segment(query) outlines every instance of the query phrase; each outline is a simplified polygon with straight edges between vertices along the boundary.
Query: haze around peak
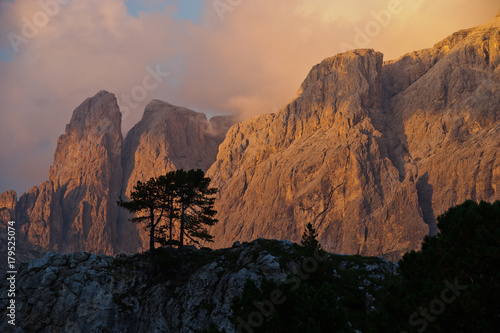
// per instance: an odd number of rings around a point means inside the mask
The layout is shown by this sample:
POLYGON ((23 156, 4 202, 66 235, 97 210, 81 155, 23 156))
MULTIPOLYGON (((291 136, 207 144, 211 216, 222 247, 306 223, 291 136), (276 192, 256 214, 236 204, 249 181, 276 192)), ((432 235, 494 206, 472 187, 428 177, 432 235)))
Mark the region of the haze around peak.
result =
POLYGON ((212 115, 238 113, 243 119, 275 111, 293 98, 303 79, 314 64, 349 47, 372 48, 385 54, 386 60, 396 58, 407 52, 428 47, 455 31, 484 23, 492 19, 498 10, 498 2, 494 0, 467 1, 463 0, 418 0, 382 1, 364 0, 351 3, 329 0, 272 2, 265 0, 240 1, 214 0, 195 1, 167 0, 130 1, 120 0, 100 1, 96 0, 82 1, 43 0, 39 1, 3 0, 0 4, 0 89, 0 192, 14 188, 19 194, 46 179, 58 137, 70 119, 73 111, 80 103, 100 90, 105 89, 115 94, 123 113, 123 128, 124 134, 141 119, 146 103, 156 99, 212 115))

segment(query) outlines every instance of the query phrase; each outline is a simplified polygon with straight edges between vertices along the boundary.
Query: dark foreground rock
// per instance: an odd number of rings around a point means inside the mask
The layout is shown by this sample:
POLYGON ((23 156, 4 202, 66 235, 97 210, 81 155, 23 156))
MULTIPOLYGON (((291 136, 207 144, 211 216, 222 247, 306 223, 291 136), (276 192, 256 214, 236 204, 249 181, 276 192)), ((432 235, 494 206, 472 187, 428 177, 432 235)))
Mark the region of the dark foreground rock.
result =
MULTIPOLYGON (((17 276, 15 332, 194 332, 206 328, 212 322, 228 332, 235 332, 235 328, 228 318, 233 297, 241 294, 246 279, 252 279, 258 284, 265 278, 284 282, 290 272, 304 269, 304 262, 312 262, 312 257, 306 257, 301 246, 290 242, 259 239, 249 243, 235 244, 232 248, 214 251, 188 248, 185 253, 185 265, 181 274, 178 250, 159 249, 153 269, 150 265, 147 254, 107 256, 79 252, 70 254, 48 253, 44 256, 20 267, 17 276)), ((376 305, 385 279, 395 274, 396 265, 379 258, 370 258, 324 254, 329 274, 337 278, 339 290, 344 290, 347 284, 357 290, 367 313, 376 305)), ((0 304, 2 309, 0 331, 9 332, 13 327, 7 323, 6 308, 8 303, 6 279, 2 279, 0 304)))

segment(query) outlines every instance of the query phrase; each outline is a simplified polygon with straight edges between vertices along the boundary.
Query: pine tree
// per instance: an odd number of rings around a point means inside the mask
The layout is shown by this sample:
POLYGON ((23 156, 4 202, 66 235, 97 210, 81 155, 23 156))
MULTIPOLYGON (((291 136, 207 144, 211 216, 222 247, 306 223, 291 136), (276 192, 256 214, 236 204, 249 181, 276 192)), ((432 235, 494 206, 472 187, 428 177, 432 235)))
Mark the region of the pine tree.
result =
POLYGON ((170 199, 174 192, 173 183, 173 175, 168 174, 158 178, 152 178, 145 183, 138 181, 130 195, 131 201, 124 201, 121 197, 117 204, 130 212, 139 215, 131 219, 132 222, 137 223, 147 222, 146 228, 149 229, 150 243, 150 253, 153 254, 155 247, 156 235, 160 225, 166 215, 172 216, 175 209, 170 199))
POLYGON ((317 239, 318 235, 313 227, 311 223, 308 223, 304 232, 302 236, 301 246, 302 245, 308 251, 306 252, 314 253, 315 251, 319 251, 321 250, 321 246, 318 240, 317 239))
POLYGON ((500 264, 500 200, 494 203, 482 202, 478 203, 470 200, 458 206, 453 207, 437 218, 439 233, 435 236, 426 236, 419 251, 407 252, 399 262, 399 275, 395 277, 383 304, 373 316, 373 332, 425 331, 430 332, 497 332, 500 325, 500 299, 495 295, 500 295, 500 274, 498 268, 500 264), (439 305, 441 310, 436 310, 439 305))
POLYGON ((210 179, 204 176, 204 172, 200 169, 185 171, 180 169, 152 179, 145 183, 138 181, 130 195, 131 201, 126 202, 121 197, 117 204, 132 213, 138 215, 130 220, 136 223, 148 222, 146 226, 150 233, 150 252, 153 253, 156 242, 170 246, 177 245, 182 250, 185 237, 197 244, 201 241, 213 242, 213 237, 207 231, 205 227, 214 225, 217 221, 214 217, 216 212, 213 208, 215 200, 213 196, 218 190, 209 187, 210 179), (174 240, 173 230, 177 220, 179 227, 179 240, 174 240), (164 235, 168 232, 168 242, 164 235))
POLYGON ((212 242, 214 237, 207 233, 205 226, 213 226, 218 220, 214 218, 216 212, 213 208, 215 200, 213 196, 218 191, 214 188, 209 188, 210 178, 206 177, 201 169, 185 171, 181 169, 176 171, 175 178, 175 187, 179 204, 180 218, 179 216, 180 224, 179 248, 183 248, 185 236, 195 243, 200 245, 199 240, 212 242))
POLYGON ((165 204, 166 214, 165 214, 168 219, 168 224, 159 226, 158 234, 155 237, 155 241, 163 245, 167 245, 170 247, 178 243, 173 239, 173 235, 174 225, 175 219, 179 219, 179 211, 177 203, 176 205, 177 195, 177 191, 175 187, 175 173, 176 172, 172 171, 158 178, 158 183, 160 187, 161 191, 161 195, 162 199, 165 204), (168 242, 164 236, 168 231, 168 242))

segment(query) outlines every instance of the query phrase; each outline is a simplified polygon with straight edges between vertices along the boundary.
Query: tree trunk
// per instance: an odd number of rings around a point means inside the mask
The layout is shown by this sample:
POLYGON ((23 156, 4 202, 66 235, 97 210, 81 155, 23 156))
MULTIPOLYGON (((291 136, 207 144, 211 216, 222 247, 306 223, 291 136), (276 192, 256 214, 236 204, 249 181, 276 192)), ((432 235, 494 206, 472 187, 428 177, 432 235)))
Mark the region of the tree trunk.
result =
POLYGON ((179 249, 181 249, 182 250, 184 242, 183 243, 184 237, 184 227, 185 215, 185 211, 184 206, 181 206, 181 211, 180 228, 180 234, 179 245, 179 249))
POLYGON ((182 274, 184 267, 184 254, 183 250, 184 240, 184 233, 185 213, 185 209, 183 205, 181 205, 181 210, 180 229, 180 239, 179 248, 181 260, 181 266, 180 273, 182 274))
POLYGON ((155 244, 154 235, 154 209, 150 209, 150 245, 149 266, 149 277, 148 281, 149 285, 152 285, 153 277, 155 269, 154 262, 153 263, 154 253, 154 246, 155 248, 154 242, 155 244))
POLYGON ((172 233, 173 223, 173 219, 171 215, 169 225, 169 248, 172 248, 172 241, 173 237, 172 233))
POLYGON ((170 211, 169 232, 169 248, 172 248, 173 230, 172 232, 173 225, 173 221, 174 207, 173 199, 171 199, 169 203, 170 207, 170 211))
POLYGON ((150 219, 151 217, 150 224, 150 251, 151 257, 153 254, 155 245, 153 244, 155 243, 154 236, 154 213, 153 209, 150 209, 150 219))

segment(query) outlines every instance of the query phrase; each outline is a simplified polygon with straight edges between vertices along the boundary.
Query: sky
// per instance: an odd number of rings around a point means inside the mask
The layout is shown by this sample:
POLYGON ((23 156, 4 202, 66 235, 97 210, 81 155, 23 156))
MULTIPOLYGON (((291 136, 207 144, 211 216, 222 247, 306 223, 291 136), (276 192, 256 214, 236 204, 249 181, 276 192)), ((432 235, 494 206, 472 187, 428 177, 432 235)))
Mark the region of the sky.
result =
POLYGON ((0 0, 0 193, 13 188, 19 194, 47 179, 57 142, 76 107, 102 89, 115 93, 123 115, 122 129, 124 134, 141 119, 145 105, 154 98, 211 115, 238 114, 245 119, 261 114, 275 112, 295 97, 298 88, 312 66, 324 59, 352 48, 372 48, 383 53, 386 60, 395 59, 408 52, 430 47, 453 32, 485 23, 494 18, 500 8, 497 0, 195 0, 0 0))

